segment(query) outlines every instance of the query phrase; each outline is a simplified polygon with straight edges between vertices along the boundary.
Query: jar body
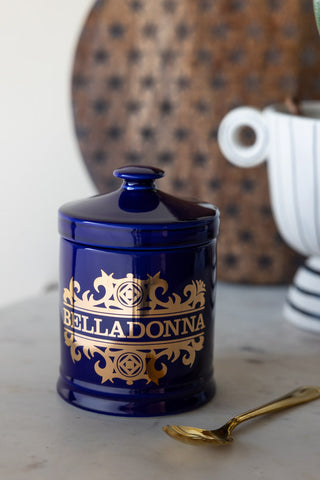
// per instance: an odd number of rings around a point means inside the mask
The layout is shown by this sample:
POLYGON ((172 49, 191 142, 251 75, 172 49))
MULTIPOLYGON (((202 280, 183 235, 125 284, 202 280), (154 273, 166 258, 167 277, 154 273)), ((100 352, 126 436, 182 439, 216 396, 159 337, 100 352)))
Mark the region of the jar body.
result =
POLYGON ((213 361, 214 305, 216 278, 216 241, 199 246, 151 251, 145 250, 110 250, 81 245, 62 238, 60 254, 60 311, 61 333, 61 362, 58 392, 66 401, 82 408, 108 414, 131 416, 144 416, 176 413, 198 407, 214 396, 213 361))

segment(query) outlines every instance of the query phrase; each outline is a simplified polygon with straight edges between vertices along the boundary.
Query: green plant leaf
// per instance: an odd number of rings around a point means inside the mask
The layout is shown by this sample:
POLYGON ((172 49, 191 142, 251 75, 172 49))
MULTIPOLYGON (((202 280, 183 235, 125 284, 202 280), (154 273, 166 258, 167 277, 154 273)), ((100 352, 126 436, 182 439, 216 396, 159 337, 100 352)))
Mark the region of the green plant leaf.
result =
POLYGON ((318 30, 320 34, 320 0, 313 0, 314 12, 317 25, 318 30))

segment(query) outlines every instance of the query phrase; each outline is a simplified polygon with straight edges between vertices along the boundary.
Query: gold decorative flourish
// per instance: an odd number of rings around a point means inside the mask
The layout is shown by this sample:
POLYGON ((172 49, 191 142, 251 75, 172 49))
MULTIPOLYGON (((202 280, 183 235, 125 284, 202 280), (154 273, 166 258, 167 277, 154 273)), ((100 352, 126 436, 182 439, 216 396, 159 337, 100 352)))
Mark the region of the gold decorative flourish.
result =
POLYGON ((65 344, 70 348, 70 353, 74 363, 81 360, 82 354, 90 360, 94 358, 98 358, 94 365, 94 369, 97 375, 101 377, 102 384, 108 381, 113 382, 115 378, 123 380, 130 386, 137 380, 144 380, 148 383, 152 382, 158 385, 160 379, 167 374, 167 365, 159 360, 167 358, 172 364, 183 354, 181 359, 183 364, 191 368, 195 360, 196 352, 201 351, 204 344, 204 332, 197 334, 192 337, 165 342, 165 341, 154 343, 124 343, 113 341, 107 341, 95 340, 93 344, 91 339, 81 334, 77 334, 65 327, 64 334, 65 344))
POLYGON ((165 280, 160 278, 160 272, 153 276, 148 275, 146 279, 142 280, 134 277, 133 274, 129 274, 124 278, 118 279, 114 278, 114 274, 107 274, 101 269, 101 275, 94 280, 93 286, 98 296, 87 290, 80 295, 81 289, 80 283, 71 278, 69 287, 64 289, 63 300, 65 305, 72 306, 76 309, 86 312, 93 313, 105 316, 136 317, 157 317, 181 314, 189 314, 203 308, 205 304, 205 296, 206 288, 205 283, 201 280, 193 281, 184 288, 183 293, 184 299, 176 293, 168 294, 168 284, 165 280))

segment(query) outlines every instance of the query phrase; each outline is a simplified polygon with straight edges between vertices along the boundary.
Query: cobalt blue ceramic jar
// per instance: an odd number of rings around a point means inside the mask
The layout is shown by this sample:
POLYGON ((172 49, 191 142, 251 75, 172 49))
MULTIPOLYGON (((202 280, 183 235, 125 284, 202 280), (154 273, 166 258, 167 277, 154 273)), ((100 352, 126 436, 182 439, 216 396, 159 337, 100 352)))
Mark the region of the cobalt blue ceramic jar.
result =
POLYGON ((177 413, 195 408, 210 400, 214 394, 213 360, 214 307, 216 276, 216 242, 219 226, 219 211, 211 205, 185 201, 157 190, 154 181, 165 173, 157 168, 129 166, 116 170, 114 174, 124 180, 122 187, 115 192, 64 205, 59 212, 59 231, 61 235, 60 279, 61 366, 57 389, 59 393, 67 402, 82 408, 102 413, 129 416, 145 416, 177 413))

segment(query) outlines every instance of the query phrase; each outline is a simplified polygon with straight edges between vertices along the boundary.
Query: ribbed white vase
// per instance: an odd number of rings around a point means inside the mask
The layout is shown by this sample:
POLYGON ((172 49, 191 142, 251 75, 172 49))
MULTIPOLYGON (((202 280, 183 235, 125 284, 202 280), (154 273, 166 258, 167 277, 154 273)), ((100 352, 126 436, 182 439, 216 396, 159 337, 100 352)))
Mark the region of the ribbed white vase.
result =
POLYGON ((289 115, 281 104, 268 107, 262 112, 249 107, 241 107, 230 112, 223 120, 220 126, 218 138, 221 150, 231 163, 244 167, 251 167, 257 165, 267 159, 271 204, 275 220, 280 233, 289 246, 305 256, 309 257, 303 266, 299 268, 290 287, 284 308, 284 315, 287 320, 304 329, 320 332, 320 101, 309 101, 302 104, 303 116, 289 115), (245 126, 254 129, 256 140, 252 146, 242 145, 240 132, 245 126))

